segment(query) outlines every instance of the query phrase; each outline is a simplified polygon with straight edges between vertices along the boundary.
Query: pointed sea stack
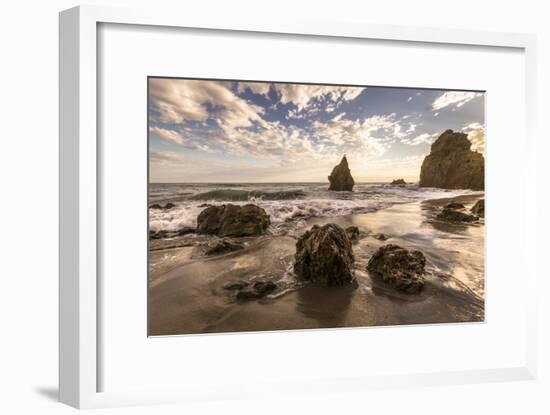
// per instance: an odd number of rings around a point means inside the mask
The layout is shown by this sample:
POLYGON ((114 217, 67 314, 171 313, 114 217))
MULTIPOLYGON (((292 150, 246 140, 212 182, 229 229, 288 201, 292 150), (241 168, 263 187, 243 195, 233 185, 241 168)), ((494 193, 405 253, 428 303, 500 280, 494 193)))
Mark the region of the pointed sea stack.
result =
POLYGON ((422 187, 433 187, 449 189, 461 189, 484 190, 484 158, 482 154, 470 150, 471 144, 466 134, 447 129, 431 146, 431 151, 429 155, 425 157, 421 168, 419 185, 422 187))
POLYGON ((338 191, 352 191, 353 187, 355 183, 350 171, 347 160, 345 154, 339 165, 334 167, 330 176, 327 177, 330 183, 329 190, 338 191))

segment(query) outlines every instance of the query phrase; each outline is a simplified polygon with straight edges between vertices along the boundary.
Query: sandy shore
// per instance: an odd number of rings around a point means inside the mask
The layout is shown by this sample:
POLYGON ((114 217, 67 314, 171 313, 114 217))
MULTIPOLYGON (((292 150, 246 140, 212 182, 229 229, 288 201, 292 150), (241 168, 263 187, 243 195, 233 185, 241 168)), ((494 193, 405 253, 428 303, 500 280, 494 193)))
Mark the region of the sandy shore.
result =
MULTIPOLYGON (((240 238, 246 249, 231 253, 207 258, 198 255, 196 246, 208 237, 187 236, 174 240, 152 243, 150 253, 149 296, 149 335, 157 335, 347 327, 458 322, 475 322, 484 321, 484 224, 480 223, 463 225, 442 222, 434 219, 435 212, 452 199, 401 204, 372 213, 356 214, 334 218, 316 218, 305 221, 299 229, 284 235, 266 235, 255 238, 240 238), (356 284, 343 288, 324 288, 297 284, 292 273, 296 241, 300 234, 317 223, 336 223, 345 227, 353 225, 359 228, 363 236, 354 246, 356 284), (370 257, 379 247, 389 243, 422 251, 427 259, 427 281, 423 291, 417 295, 399 293, 366 273, 366 266, 370 257), (233 293, 223 288, 228 283, 237 280, 269 280, 277 282, 278 290, 261 300, 237 301, 233 293), (375 236, 381 232, 390 238, 381 242, 375 236)), ((469 207, 483 195, 453 198, 469 207)))

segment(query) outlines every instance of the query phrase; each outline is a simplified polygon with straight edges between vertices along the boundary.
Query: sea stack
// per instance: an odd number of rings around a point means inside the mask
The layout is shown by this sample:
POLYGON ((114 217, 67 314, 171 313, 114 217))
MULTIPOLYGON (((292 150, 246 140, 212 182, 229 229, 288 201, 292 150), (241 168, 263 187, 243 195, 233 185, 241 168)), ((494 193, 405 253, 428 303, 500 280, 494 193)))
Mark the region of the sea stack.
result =
POLYGON ((482 154, 470 150, 471 144, 466 134, 447 129, 432 145, 430 154, 426 156, 421 167, 419 186, 424 187, 433 187, 449 189, 461 189, 484 190, 484 158, 482 154))
POLYGON ((345 154, 344 156, 339 164, 333 168, 332 172, 328 179, 330 183, 329 190, 336 191, 352 191, 353 187, 355 183, 350 171, 347 160, 345 154))

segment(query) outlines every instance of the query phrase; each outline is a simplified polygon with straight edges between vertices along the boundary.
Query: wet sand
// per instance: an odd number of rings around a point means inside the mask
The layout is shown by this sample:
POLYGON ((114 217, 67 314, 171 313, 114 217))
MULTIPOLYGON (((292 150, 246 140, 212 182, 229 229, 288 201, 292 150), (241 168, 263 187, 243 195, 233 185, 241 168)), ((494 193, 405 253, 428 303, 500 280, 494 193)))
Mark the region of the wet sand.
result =
MULTIPOLYGON (((484 321, 484 222, 473 224, 453 224, 434 220, 435 212, 452 199, 441 200, 401 204, 372 213, 350 215, 333 218, 314 218, 303 221, 302 226, 286 235, 266 235, 255 238, 240 238, 246 249, 205 259, 196 246, 209 237, 191 236, 151 244, 149 287, 149 335, 163 335, 347 327, 484 321), (323 287, 297 284, 292 273, 296 238, 315 224, 336 223, 344 227, 353 225, 359 228, 363 236, 354 246, 356 283, 345 288, 323 287), (370 257, 379 247, 392 242, 408 249, 418 249, 426 255, 428 273, 424 289, 418 294, 405 294, 396 291, 367 273, 366 266, 370 257), (235 297, 235 293, 224 288, 226 284, 239 280, 269 280, 277 283, 278 289, 272 294, 260 300, 239 301, 235 297), (390 237, 383 242, 374 237, 381 232, 390 237)), ((482 196, 478 195, 452 198, 470 207, 482 196)))

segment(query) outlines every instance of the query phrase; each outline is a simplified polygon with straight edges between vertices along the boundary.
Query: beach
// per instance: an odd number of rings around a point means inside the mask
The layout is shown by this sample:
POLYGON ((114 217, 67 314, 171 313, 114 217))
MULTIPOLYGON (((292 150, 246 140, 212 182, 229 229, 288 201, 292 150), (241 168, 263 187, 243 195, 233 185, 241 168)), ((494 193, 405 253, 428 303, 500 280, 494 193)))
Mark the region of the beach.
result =
POLYGON ((484 218, 472 223, 454 223, 438 219, 437 214, 451 202, 462 203, 466 211, 485 195, 482 191, 421 188, 414 184, 392 186, 386 183, 357 183, 353 192, 327 192, 325 184, 287 183, 283 184, 151 184, 149 195, 149 332, 150 336, 231 332, 379 326, 483 321, 485 289, 484 266, 484 218), (315 225, 324 225, 330 223, 346 228, 356 225, 360 236, 352 243, 355 279, 352 284, 340 287, 326 287, 304 282, 297 278, 293 269, 298 238, 315 225), (240 245, 238 250, 206 256, 204 247, 220 237, 195 233, 197 215, 207 207, 230 203, 238 205, 255 204, 266 211, 271 221, 266 233, 256 236, 230 237, 231 242, 240 245), (367 271, 367 262, 379 248, 389 243, 424 253, 426 260, 425 285, 420 292, 413 294, 398 291, 367 271), (251 284, 257 281, 271 281, 277 288, 261 298, 242 300, 227 285, 242 281, 251 284), (169 209, 157 208, 168 204, 172 205, 169 209))

